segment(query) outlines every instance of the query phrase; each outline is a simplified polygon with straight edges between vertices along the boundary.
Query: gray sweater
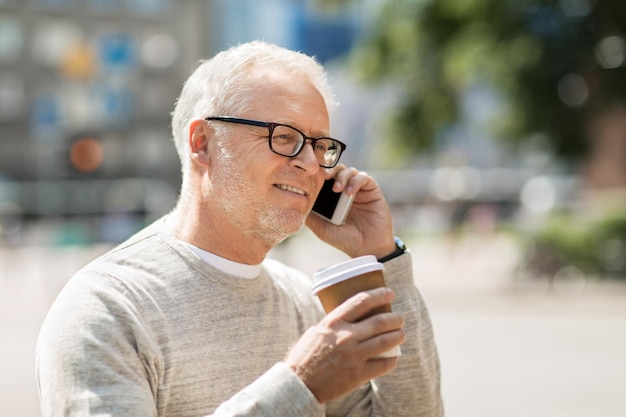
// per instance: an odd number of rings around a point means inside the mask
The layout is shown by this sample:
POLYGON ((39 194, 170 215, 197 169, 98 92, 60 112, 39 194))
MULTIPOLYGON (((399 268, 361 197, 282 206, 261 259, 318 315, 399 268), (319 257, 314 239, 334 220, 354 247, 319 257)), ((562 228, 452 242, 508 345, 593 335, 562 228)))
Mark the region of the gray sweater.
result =
POLYGON ((41 329, 36 352, 36 369, 43 417, 58 416, 181 416, 264 416, 271 417, 340 416, 438 416, 443 414, 440 396, 438 360, 427 310, 413 282, 410 254, 404 255, 385 263, 387 284, 398 294, 392 308, 403 315, 407 336, 397 368, 391 373, 367 384, 339 400, 322 406, 295 374, 281 360, 305 330, 319 321, 324 313, 311 293, 311 281, 309 277, 274 260, 265 259, 260 276, 248 280, 228 275, 203 262, 163 229, 163 221, 157 221, 118 247, 86 266, 69 281, 52 306, 41 329))

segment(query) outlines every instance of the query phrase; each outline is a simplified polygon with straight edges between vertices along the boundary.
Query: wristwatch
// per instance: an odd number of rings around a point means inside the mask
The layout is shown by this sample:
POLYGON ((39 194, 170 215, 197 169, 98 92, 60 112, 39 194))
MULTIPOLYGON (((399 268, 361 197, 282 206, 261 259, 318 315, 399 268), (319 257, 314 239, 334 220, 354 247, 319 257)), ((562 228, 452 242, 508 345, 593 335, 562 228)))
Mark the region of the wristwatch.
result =
POLYGON ((396 236, 395 235, 394 240, 396 245, 396 249, 391 253, 383 257, 378 259, 378 262, 383 263, 390 260, 395 258, 407 252, 407 248, 403 241, 398 237, 396 236))

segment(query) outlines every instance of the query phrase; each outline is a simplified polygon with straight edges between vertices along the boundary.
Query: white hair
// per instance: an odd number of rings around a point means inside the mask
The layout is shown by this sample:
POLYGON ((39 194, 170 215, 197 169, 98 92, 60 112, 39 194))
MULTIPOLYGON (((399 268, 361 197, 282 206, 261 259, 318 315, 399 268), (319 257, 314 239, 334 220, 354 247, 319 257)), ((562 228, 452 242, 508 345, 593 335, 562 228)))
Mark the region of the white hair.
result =
POLYGON ((219 115, 237 115, 244 111, 249 103, 247 99, 250 93, 249 76, 255 69, 271 69, 276 68, 305 76, 318 89, 324 100, 329 113, 337 104, 327 79, 326 71, 313 57, 261 41, 254 41, 236 46, 219 53, 212 58, 201 62, 198 67, 185 82, 172 114, 172 134, 181 161, 184 180, 188 164, 188 132, 191 121, 200 118, 219 115))

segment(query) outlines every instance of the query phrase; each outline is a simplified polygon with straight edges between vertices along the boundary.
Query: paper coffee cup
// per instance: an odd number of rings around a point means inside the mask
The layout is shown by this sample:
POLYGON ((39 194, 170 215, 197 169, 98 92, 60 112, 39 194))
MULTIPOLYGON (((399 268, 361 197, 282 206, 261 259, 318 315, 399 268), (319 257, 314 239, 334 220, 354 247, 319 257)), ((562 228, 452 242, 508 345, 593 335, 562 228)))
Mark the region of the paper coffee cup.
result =
MULTIPOLYGON (((313 294, 318 297, 326 313, 330 312, 349 298, 357 293, 385 286, 385 281, 383 272, 384 268, 382 263, 378 262, 375 256, 371 255, 360 256, 327 268, 319 270, 314 274, 313 294)), ((370 311, 359 320, 384 312, 391 312, 391 306, 387 304, 370 311)), ((396 347, 378 356, 378 358, 400 356, 400 346, 396 347)))

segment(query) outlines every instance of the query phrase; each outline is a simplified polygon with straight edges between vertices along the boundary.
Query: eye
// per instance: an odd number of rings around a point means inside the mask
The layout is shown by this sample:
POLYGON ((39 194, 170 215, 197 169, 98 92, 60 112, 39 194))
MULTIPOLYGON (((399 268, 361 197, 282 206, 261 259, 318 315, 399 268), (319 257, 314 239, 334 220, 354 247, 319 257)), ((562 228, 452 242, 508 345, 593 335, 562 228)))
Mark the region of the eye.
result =
POLYGON ((290 143, 297 140, 293 134, 286 133, 283 133, 279 134, 274 134, 272 139, 276 142, 283 143, 290 143))
POLYGON ((315 145, 315 150, 321 153, 325 153, 329 150, 328 145, 324 140, 318 140, 315 145))
POLYGON ((273 142, 279 144, 288 144, 295 143, 299 142, 300 138, 300 134, 295 130, 286 126, 278 126, 274 129, 273 136, 273 142))

